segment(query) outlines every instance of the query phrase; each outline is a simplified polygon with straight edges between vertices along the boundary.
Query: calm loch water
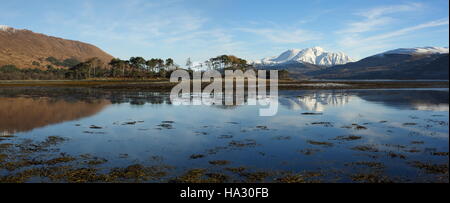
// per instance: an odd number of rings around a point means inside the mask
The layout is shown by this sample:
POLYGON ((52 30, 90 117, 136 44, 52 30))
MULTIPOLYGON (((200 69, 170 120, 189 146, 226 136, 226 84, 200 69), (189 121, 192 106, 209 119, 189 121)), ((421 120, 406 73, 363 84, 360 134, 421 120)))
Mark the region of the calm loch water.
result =
POLYGON ((0 89, 0 182, 254 182, 448 182, 449 102, 448 89, 348 90, 280 91, 280 105, 278 113, 275 117, 258 117, 259 106, 171 106, 167 93, 112 91, 90 89, 16 88, 12 89, 0 89))

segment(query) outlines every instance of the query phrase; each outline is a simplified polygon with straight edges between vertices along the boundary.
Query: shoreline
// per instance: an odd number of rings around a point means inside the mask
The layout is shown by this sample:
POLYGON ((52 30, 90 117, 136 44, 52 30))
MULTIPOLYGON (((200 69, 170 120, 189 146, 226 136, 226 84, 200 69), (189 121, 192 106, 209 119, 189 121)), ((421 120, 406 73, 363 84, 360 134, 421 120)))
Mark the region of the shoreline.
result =
MULTIPOLYGON (((177 83, 171 83, 169 80, 159 79, 157 80, 81 80, 83 81, 67 80, 31 81, 0 81, 0 88, 19 87, 84 87, 104 89, 131 90, 170 91, 177 83)), ((434 81, 421 81, 423 80, 413 81, 409 80, 405 81, 400 80, 396 81, 364 81, 358 80, 353 81, 349 80, 345 81, 306 81, 280 80, 278 86, 278 90, 294 90, 337 89, 374 89, 385 88, 389 89, 408 88, 449 88, 449 81, 444 81, 440 80, 434 81)), ((211 83, 202 83, 202 88, 205 87, 211 83)))

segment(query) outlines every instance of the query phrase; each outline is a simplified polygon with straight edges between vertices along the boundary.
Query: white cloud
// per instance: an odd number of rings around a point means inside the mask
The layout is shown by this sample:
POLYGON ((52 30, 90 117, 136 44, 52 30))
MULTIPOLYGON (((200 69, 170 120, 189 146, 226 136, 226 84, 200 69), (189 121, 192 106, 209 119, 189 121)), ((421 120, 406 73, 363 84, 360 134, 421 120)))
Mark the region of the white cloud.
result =
POLYGON ((365 37, 355 34, 346 36, 341 39, 339 43, 342 47, 350 48, 354 51, 359 53, 366 52, 370 52, 384 49, 391 46, 399 37, 404 37, 419 30, 429 28, 442 26, 449 25, 449 18, 445 19, 442 19, 431 21, 413 26, 408 27, 388 32, 371 36, 365 37))
POLYGON ((358 12, 357 14, 365 17, 369 19, 374 19, 384 15, 395 13, 410 11, 413 11, 419 9, 423 7, 422 4, 416 3, 408 3, 410 4, 396 5, 386 6, 373 8, 368 10, 358 12))
POLYGON ((281 29, 259 28, 255 28, 257 29, 249 28, 241 28, 238 30, 245 32, 252 33, 263 37, 275 43, 284 43, 289 44, 300 43, 309 41, 313 40, 317 40, 321 38, 321 34, 315 33, 311 31, 300 29, 281 29))
POLYGON ((446 19, 441 19, 421 24, 415 26, 409 27, 394 31, 374 36, 364 39, 364 41, 375 41, 389 39, 400 36, 419 30, 427 28, 440 26, 449 25, 449 20, 448 18, 446 19))
POLYGON ((409 3, 397 5, 385 6, 359 11, 353 14, 361 17, 361 20, 347 23, 342 30, 335 31, 336 34, 340 35, 339 41, 336 43, 341 47, 357 57, 366 57, 361 54, 374 54, 380 51, 384 51, 394 45, 398 39, 402 39, 413 36, 417 31, 429 28, 447 25, 449 24, 448 18, 431 21, 414 25, 408 27, 400 28, 397 25, 402 22, 407 22, 408 17, 407 16, 425 9, 424 5, 417 3, 409 3))
POLYGON ((363 37, 357 36, 355 35, 346 37, 346 40, 341 41, 341 44, 345 46, 350 46, 350 47, 366 45, 374 43, 378 44, 387 40, 392 40, 396 37, 404 36, 405 35, 415 31, 427 28, 435 27, 440 26, 449 25, 449 20, 448 18, 446 19, 441 19, 424 23, 418 25, 412 26, 389 32, 371 36, 367 37, 363 37))
POLYGON ((378 7, 362 11, 355 13, 355 15, 363 17, 363 20, 351 22, 343 29, 336 32, 340 34, 357 33, 367 32, 375 30, 394 21, 392 17, 386 15, 393 14, 397 14, 403 12, 408 12, 417 10, 423 7, 422 5, 417 3, 409 3, 409 4, 378 7))
POLYGON ((392 22, 392 18, 388 17, 384 17, 380 18, 363 20, 363 21, 349 23, 349 25, 345 29, 337 31, 338 34, 358 33, 359 33, 371 31, 382 26, 392 22))
POLYGON ((80 40, 93 43, 99 46, 117 57, 126 58, 132 55, 142 55, 146 57, 173 57, 178 62, 182 64, 186 57, 191 57, 195 60, 206 60, 205 56, 211 57, 215 54, 237 54, 245 48, 242 42, 235 40, 232 31, 220 28, 214 24, 200 12, 194 8, 190 9, 186 9, 183 5, 179 5, 181 0, 175 0, 154 2, 139 0, 133 0, 118 4, 111 5, 107 8, 99 9, 94 6, 92 1, 85 1, 80 5, 83 11, 75 14, 65 13, 58 11, 53 11, 46 13, 47 18, 47 23, 53 24, 70 29, 78 30, 80 40), (95 12, 91 12, 95 8, 95 12))

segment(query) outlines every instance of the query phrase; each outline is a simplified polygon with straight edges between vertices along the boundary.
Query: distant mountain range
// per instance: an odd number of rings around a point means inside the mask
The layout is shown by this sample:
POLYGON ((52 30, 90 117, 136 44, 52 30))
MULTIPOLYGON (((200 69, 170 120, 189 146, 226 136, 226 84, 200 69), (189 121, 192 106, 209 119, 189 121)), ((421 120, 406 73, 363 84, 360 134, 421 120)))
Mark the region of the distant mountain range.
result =
POLYGON ((335 53, 325 52, 321 47, 316 47, 301 50, 297 49, 289 50, 277 57, 268 58, 257 61, 251 63, 260 69, 265 69, 288 70, 292 78, 297 79, 449 79, 448 71, 449 61, 449 49, 441 47, 430 47, 404 48, 392 50, 371 56, 355 62, 348 56, 343 53, 335 53))
POLYGON ((272 67, 282 66, 288 64, 304 63, 319 66, 328 67, 336 65, 345 64, 354 61, 350 57, 341 52, 337 53, 330 52, 326 52, 323 48, 319 47, 312 47, 314 48, 300 49, 292 49, 287 51, 276 57, 265 58, 259 61, 254 61, 253 64, 260 66, 274 66, 272 67))
POLYGON ((419 47, 415 48, 403 48, 392 50, 379 54, 378 55, 380 56, 392 54, 399 54, 414 55, 433 54, 448 54, 449 52, 449 48, 439 47, 419 47))
POLYGON ((365 58, 359 61, 341 65, 334 66, 329 68, 305 73, 305 76, 312 78, 323 79, 445 79, 449 80, 449 74, 448 70, 449 66, 449 48, 433 47, 422 47, 420 48, 406 48, 393 50, 365 58))
MULTIPOLYGON (((297 79, 443 79, 448 80, 449 76, 448 68, 449 64, 449 49, 440 47, 403 48, 388 51, 356 61, 342 52, 328 52, 319 47, 303 49, 291 49, 278 56, 251 62, 256 68, 265 69, 288 70, 292 78, 297 79)), ((6 65, 14 65, 19 68, 45 68, 49 65, 64 67, 65 61, 69 60, 70 64, 87 60, 96 57, 106 63, 110 61, 113 57, 95 46, 81 42, 54 37, 32 32, 28 30, 16 29, 6 26, 0 25, 0 67, 6 65)))
POLYGON ((80 61, 84 61, 94 57, 96 57, 105 62, 109 62, 113 57, 100 49, 92 45, 86 43, 58 38, 32 32, 28 30, 16 29, 6 26, 0 26, 0 67, 4 65, 14 65, 19 68, 44 68, 48 65, 52 65, 55 66, 55 59, 62 62, 63 60, 74 59, 80 61), (52 64, 52 60, 48 60, 50 56, 53 60, 52 64))

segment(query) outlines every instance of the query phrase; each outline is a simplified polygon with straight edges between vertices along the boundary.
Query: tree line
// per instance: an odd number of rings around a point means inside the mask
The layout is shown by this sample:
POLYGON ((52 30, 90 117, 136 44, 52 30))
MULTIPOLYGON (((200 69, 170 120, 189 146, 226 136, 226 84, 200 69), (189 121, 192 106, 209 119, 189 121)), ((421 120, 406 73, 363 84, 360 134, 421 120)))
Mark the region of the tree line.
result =
POLYGON ((40 68, 26 68, 22 69, 18 68, 14 65, 5 65, 0 67, 0 80, 75 80, 82 80, 100 78, 134 79, 155 78, 169 78, 171 71, 181 68, 173 62, 175 61, 170 58, 165 60, 161 59, 154 59, 146 60, 142 57, 132 57, 128 60, 122 60, 118 58, 115 58, 108 62, 104 62, 98 58, 92 58, 83 62, 78 62, 73 59, 68 59, 61 61, 53 57, 49 57, 45 60, 52 65, 41 66, 41 64, 37 62, 33 62, 33 66, 40 66, 40 68))
MULTIPOLYGON (((211 58, 202 63, 200 63, 194 68, 197 68, 201 70, 224 70, 228 69, 237 70, 242 70, 244 71, 249 69, 253 69, 253 66, 251 65, 245 60, 232 55, 223 55, 212 58, 211 58)), ((189 69, 193 69, 193 65, 189 57, 186 64, 186 65, 189 69)))
MULTIPOLYGON (((115 58, 108 62, 104 62, 97 58, 92 58, 83 62, 79 62, 74 59, 68 59, 60 61, 52 57, 46 59, 53 64, 40 69, 34 68, 19 69, 13 65, 8 65, 0 67, 0 80, 60 80, 64 79, 73 80, 82 80, 99 78, 134 79, 169 78, 171 74, 174 70, 181 69, 180 65, 175 64, 174 60, 170 58, 164 60, 159 58, 152 58, 148 60, 142 57, 132 57, 126 60, 115 58)), ((244 71, 255 68, 245 60, 232 55, 223 55, 211 58, 202 63, 194 65, 190 58, 186 61, 186 68, 191 72, 201 70, 242 70, 244 71)))
POLYGON ((118 58, 114 58, 108 63, 104 63, 100 60, 98 58, 94 58, 78 64, 73 67, 68 69, 68 71, 66 75, 68 79, 72 79, 79 80, 83 79, 102 78, 124 78, 122 79, 130 78, 134 79, 143 78, 165 78, 169 77, 170 72, 179 68, 179 66, 175 64, 173 59, 170 58, 165 60, 159 59, 154 58, 146 61, 143 57, 132 57, 128 60, 122 60, 118 58))

